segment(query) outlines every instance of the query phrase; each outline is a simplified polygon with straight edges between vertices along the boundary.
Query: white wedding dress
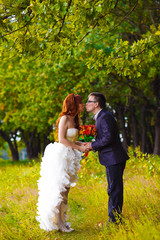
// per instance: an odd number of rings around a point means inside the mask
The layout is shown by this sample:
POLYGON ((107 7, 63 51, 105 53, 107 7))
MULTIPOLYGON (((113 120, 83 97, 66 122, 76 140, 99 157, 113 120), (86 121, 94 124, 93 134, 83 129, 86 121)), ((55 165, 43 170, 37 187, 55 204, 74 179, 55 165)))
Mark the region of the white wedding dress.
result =
MULTIPOLYGON (((76 185, 75 181, 78 179, 77 174, 79 167, 80 169, 81 152, 77 150, 70 147, 66 147, 66 146, 60 143, 55 142, 48 144, 45 150, 43 158, 42 158, 40 174, 41 176, 38 182, 39 197, 38 198, 37 209, 38 209, 36 218, 39 223, 40 228, 47 231, 60 230, 55 221, 55 215, 58 211, 57 207, 61 204, 62 200, 61 193, 65 191, 65 187, 72 187, 76 185)), ((78 129, 74 128, 71 128, 67 130, 66 138, 74 143, 78 138, 78 129)), ((66 213, 67 209, 67 205, 63 204, 63 209, 61 209, 62 219, 66 226, 70 226, 70 224, 66 222, 67 218, 67 214, 66 213)))

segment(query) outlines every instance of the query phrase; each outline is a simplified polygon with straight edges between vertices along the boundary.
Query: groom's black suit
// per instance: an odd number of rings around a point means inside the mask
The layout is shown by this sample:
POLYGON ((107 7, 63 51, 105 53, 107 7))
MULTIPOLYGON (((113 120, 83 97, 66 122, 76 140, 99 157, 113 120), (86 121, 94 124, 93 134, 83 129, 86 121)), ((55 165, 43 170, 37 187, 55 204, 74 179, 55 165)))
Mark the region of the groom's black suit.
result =
POLYGON ((96 121, 96 125, 97 133, 96 141, 92 143, 93 150, 98 151, 100 163, 106 167, 106 172, 108 184, 108 193, 109 197, 108 208, 109 221, 116 222, 115 213, 121 214, 122 210, 123 200, 123 173, 125 166, 126 160, 128 159, 128 155, 122 146, 119 135, 118 127, 115 119, 106 109, 102 109, 98 114, 96 121))

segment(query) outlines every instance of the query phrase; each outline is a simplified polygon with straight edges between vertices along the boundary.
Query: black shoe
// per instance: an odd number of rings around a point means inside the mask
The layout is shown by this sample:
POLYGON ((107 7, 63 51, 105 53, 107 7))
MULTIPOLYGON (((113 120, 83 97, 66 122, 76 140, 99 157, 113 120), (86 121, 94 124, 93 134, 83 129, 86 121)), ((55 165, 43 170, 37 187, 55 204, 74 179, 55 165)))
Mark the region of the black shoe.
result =
POLYGON ((110 217, 107 223, 106 222, 106 226, 107 228, 111 227, 115 225, 119 225, 120 223, 120 221, 116 221, 111 219, 110 217))

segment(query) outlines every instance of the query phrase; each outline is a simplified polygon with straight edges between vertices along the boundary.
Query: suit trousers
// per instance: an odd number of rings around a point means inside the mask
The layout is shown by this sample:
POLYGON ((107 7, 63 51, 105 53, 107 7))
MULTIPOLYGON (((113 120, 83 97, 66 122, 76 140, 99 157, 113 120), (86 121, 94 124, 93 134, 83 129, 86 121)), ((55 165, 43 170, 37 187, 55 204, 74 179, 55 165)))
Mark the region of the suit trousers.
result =
POLYGON ((106 167, 106 174, 108 183, 108 187, 107 192, 109 197, 108 204, 108 210, 109 222, 113 222, 116 223, 116 222, 121 220, 121 216, 123 201, 123 174, 126 162, 121 162, 121 163, 114 165, 113 165, 106 167))

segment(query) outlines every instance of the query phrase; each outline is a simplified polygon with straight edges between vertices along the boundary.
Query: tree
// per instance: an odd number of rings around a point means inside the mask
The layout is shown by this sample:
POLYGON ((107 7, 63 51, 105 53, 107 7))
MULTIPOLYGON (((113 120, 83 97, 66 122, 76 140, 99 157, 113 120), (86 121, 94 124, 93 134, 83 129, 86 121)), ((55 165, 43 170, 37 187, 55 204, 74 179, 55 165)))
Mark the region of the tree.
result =
MULTIPOLYGON (((159 124, 159 92, 157 88, 159 80, 159 47, 160 39, 159 14, 160 5, 158 1, 133 0, 129 1, 76 1, 44 1, 19 1, 3 1, 0 15, 1 21, 1 58, 0 75, 3 80, 1 99, 1 125, 0 129, 12 131, 19 130, 28 149, 28 153, 33 157, 37 156, 49 140, 48 137, 52 130, 52 126, 55 122, 61 110, 62 102, 66 95, 71 92, 79 93, 86 99, 89 92, 94 91, 102 91, 106 95, 108 104, 119 123, 125 147, 132 143, 135 147, 140 144, 142 152, 159 154, 160 135, 159 124), (35 143, 34 149, 30 148, 35 143)), ((90 121, 89 117, 84 113, 83 121, 90 121)))

